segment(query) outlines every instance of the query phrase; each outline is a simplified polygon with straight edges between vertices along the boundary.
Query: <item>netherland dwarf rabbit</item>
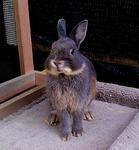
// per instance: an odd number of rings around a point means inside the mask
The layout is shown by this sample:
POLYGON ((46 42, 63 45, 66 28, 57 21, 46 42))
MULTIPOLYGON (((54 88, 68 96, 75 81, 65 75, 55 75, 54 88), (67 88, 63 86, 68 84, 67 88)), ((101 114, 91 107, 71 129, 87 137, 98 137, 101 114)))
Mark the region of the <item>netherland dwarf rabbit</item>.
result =
POLYGON ((66 31, 66 24, 64 19, 59 19, 57 24, 58 40, 53 43, 51 49, 50 53, 48 57, 45 62, 45 66, 47 74, 46 78, 46 82, 47 86, 46 92, 51 109, 49 121, 49 124, 54 125, 59 121, 60 122, 61 136, 64 141, 70 140, 71 134, 77 137, 83 134, 83 130, 82 119, 92 120, 92 113, 88 108, 92 100, 95 99, 96 89, 96 73, 94 68, 91 62, 84 56, 80 53, 79 49, 81 44, 85 38, 87 30, 88 24, 88 20, 84 20, 77 24, 73 29, 69 37, 67 36, 66 31))

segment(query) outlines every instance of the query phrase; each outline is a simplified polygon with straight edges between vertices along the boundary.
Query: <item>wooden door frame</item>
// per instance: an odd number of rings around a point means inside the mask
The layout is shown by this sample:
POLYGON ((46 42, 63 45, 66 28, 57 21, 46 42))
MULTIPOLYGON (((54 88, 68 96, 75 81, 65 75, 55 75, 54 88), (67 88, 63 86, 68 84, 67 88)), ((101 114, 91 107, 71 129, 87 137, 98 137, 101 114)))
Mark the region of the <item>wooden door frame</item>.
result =
POLYGON ((18 48, 20 64, 21 76, 15 78, 0 84, 0 119, 1 119, 12 113, 16 111, 22 107, 28 104, 43 94, 45 90, 45 86, 44 82, 45 74, 44 72, 42 73, 34 70, 32 48, 31 35, 30 28, 29 13, 28 4, 28 0, 13 0, 14 4, 15 15, 16 29, 18 48))
POLYGON ((30 28, 29 13, 28 4, 28 0, 14 0, 14 8, 15 12, 16 28, 17 37, 18 49, 19 54, 20 66, 21 74, 26 74, 30 73, 34 71, 33 60, 32 50, 31 33, 30 28))

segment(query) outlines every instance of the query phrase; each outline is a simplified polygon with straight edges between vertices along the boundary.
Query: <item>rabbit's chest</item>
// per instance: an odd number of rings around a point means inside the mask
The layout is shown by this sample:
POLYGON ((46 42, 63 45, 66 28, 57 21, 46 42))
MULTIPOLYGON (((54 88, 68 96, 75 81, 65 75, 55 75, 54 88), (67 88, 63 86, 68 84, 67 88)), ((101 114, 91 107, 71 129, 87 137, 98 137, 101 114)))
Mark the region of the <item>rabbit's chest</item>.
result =
POLYGON ((77 107, 83 103, 81 100, 83 98, 81 98, 83 93, 82 89, 83 83, 83 81, 78 79, 79 80, 66 80, 63 79, 59 80, 52 80, 48 82, 48 94, 49 100, 53 107, 57 109, 68 109, 72 111, 73 110, 77 108, 75 107, 77 107))

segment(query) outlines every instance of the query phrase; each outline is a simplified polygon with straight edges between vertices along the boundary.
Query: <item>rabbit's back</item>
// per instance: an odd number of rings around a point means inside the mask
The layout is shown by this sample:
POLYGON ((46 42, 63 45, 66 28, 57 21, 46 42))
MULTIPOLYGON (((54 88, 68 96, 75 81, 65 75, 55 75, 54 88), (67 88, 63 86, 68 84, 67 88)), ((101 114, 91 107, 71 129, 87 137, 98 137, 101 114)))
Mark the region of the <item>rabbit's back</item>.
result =
POLYGON ((88 72, 88 77, 89 81, 88 88, 89 86, 88 99, 86 101, 86 105, 88 105, 93 101, 91 100, 95 99, 96 93, 96 84, 97 78, 95 69, 92 63, 89 59, 84 56, 83 55, 84 62, 85 62, 88 69, 87 68, 88 72))

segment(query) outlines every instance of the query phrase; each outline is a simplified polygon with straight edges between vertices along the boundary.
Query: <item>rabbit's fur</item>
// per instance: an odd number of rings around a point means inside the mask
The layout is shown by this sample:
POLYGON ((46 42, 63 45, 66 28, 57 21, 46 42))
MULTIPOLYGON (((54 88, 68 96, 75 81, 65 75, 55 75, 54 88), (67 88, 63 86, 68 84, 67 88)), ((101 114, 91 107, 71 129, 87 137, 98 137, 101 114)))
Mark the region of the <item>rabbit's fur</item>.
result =
MULTIPOLYGON (((52 111, 56 111, 55 115, 54 122, 58 121, 59 118, 61 130, 61 135, 64 140, 69 140, 72 131, 74 136, 82 135, 83 132, 82 119, 84 115, 87 120, 93 119, 91 113, 88 109, 91 102, 95 97, 96 89, 96 75, 95 70, 91 62, 84 56, 79 52, 79 48, 86 35, 88 23, 87 19, 82 21, 74 27, 69 37, 67 37, 66 30, 65 19, 59 19, 57 24, 57 28, 59 39, 52 44, 50 55, 48 57, 45 62, 45 67, 47 72, 46 81, 47 87, 46 91, 47 95, 50 105, 52 111)), ((52 123, 50 120, 50 124, 52 123)))

